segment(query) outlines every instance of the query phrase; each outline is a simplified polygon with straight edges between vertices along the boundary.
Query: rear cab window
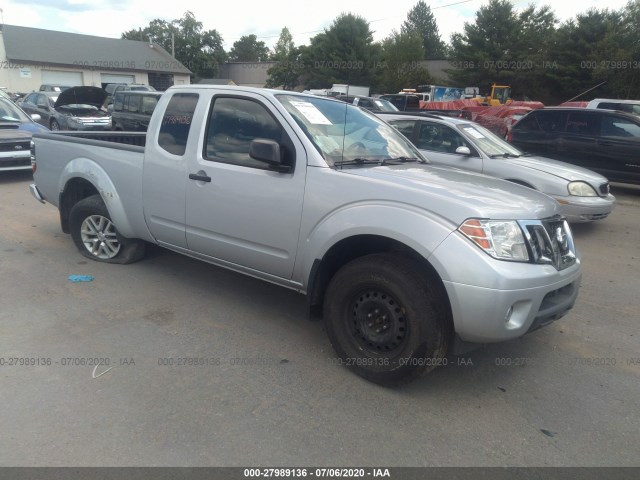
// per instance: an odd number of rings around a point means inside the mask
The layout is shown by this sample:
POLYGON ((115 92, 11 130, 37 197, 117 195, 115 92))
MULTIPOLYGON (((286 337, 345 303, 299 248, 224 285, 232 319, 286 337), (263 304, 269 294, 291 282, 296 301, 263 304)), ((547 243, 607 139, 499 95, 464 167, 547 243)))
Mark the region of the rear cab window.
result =
POLYGON ((184 155, 189 134, 196 106, 197 106, 199 95, 195 93, 176 93, 171 98, 163 115, 158 137, 158 143, 161 148, 169 153, 179 156, 184 155))

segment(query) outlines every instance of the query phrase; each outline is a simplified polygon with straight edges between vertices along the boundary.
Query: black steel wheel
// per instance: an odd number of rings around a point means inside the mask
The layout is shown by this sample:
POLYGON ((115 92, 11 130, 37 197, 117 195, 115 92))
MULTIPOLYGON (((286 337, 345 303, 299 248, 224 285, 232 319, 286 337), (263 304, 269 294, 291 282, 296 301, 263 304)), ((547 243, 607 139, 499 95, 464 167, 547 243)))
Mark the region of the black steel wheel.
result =
POLYGON ((392 386, 408 382, 442 364, 449 340, 449 331, 447 310, 448 306, 443 290, 436 281, 418 267, 418 262, 405 255, 392 253, 381 253, 360 257, 342 267, 333 277, 326 292, 324 304, 324 320, 328 335, 341 363, 366 379, 385 386, 392 386))

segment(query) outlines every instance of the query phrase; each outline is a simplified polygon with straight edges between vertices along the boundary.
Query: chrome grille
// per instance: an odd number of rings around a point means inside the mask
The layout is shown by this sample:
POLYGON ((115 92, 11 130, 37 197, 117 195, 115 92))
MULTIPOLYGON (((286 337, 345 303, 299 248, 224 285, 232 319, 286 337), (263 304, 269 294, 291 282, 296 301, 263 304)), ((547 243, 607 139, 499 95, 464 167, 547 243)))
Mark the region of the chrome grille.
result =
POLYGON ((532 262, 542 264, 551 264, 558 270, 562 270, 572 265, 576 262, 576 254, 571 231, 567 222, 561 217, 555 217, 536 221, 519 221, 526 237, 531 256, 532 262))
POLYGON ((0 143, 0 151, 5 152, 14 152, 18 153, 24 150, 28 151, 30 148, 30 140, 24 141, 15 141, 3 143, 0 143))

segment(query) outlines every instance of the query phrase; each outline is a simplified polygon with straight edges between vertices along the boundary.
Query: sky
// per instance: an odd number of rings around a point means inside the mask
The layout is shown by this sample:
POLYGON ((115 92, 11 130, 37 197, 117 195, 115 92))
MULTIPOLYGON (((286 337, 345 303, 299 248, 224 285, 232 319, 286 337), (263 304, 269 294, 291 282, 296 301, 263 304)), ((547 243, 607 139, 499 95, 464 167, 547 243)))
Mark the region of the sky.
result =
MULTIPOLYGON (((161 0, 112 0, 105 2, 94 0, 36 0, 0 1, 1 19, 6 24, 115 38, 120 38, 122 33, 129 30, 146 27, 151 20, 158 18, 169 21, 182 17, 187 10, 193 12, 197 20, 203 23, 203 30, 217 30, 223 37, 225 50, 229 51, 235 41, 244 35, 254 34, 270 47, 274 45, 282 28, 286 26, 292 34, 296 45, 308 44, 310 38, 327 28, 340 13, 353 13, 365 18, 369 22, 376 41, 384 39, 394 30, 398 30, 417 0, 345 0, 341 2, 332 0, 310 1, 271 0, 267 1, 246 0, 242 2, 186 0, 178 2, 165 2, 161 0)), ((488 0, 425 0, 434 13, 442 39, 448 43, 451 34, 463 31, 464 23, 474 21, 476 11, 482 6, 488 4, 488 0)), ((570 0, 556 3, 551 7, 561 20, 573 19, 576 14, 595 8, 620 9, 629 0, 570 0)), ((514 0, 515 9, 522 9, 531 4, 541 6, 552 2, 532 0, 514 0)))

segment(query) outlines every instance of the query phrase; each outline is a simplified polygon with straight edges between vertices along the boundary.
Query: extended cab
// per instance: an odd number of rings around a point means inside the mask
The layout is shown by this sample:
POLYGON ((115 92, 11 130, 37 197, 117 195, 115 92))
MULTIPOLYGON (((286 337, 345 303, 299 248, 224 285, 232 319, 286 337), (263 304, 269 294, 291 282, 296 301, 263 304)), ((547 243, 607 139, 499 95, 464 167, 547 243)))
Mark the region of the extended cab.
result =
POLYGON ((496 342, 518 337, 563 316, 576 302, 582 269, 567 222, 560 216, 557 202, 543 194, 496 178, 431 166, 403 135, 370 113, 341 101, 296 93, 239 87, 182 86, 169 89, 159 100, 146 133, 73 133, 39 134, 34 137, 34 197, 59 207, 62 230, 70 234, 83 256, 102 262, 126 263, 141 259, 147 242, 305 293, 311 306, 322 312, 329 337, 342 363, 369 380, 387 385, 408 381, 440 364, 444 356, 475 343, 496 342))

